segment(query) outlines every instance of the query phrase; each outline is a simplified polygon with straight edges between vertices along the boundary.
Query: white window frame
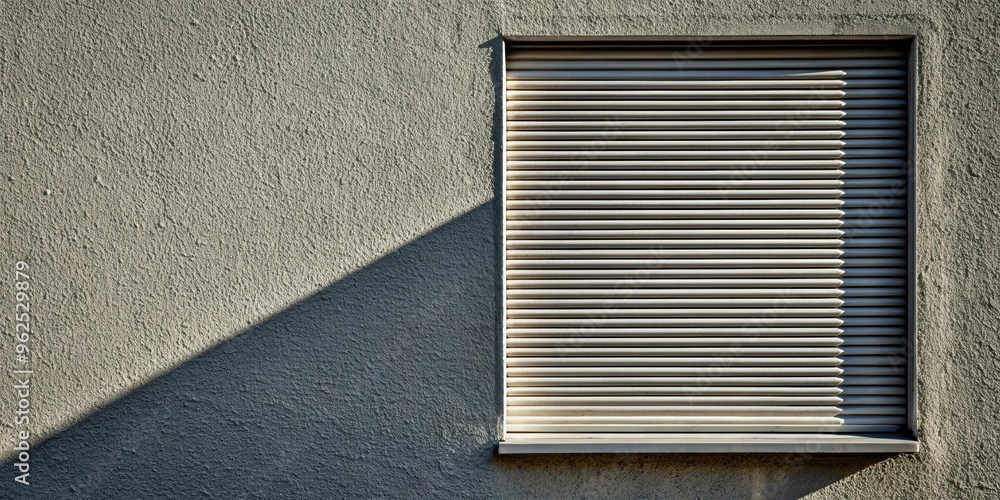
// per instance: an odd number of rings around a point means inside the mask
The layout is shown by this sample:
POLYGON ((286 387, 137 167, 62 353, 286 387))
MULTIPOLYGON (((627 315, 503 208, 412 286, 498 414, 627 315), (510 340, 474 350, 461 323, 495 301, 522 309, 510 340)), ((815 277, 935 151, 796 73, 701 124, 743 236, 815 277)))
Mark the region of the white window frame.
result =
MULTIPOLYGON (((883 436, 835 434, 766 434, 680 433, 665 439, 578 439, 500 440, 498 450, 500 454, 564 453, 882 453, 911 453, 920 450, 917 437, 916 384, 916 259, 917 231, 916 220, 916 167, 917 67, 918 37, 912 34, 881 36, 813 37, 712 37, 713 40, 740 41, 803 41, 822 42, 855 41, 903 41, 909 44, 907 59, 907 178, 906 201, 907 214, 906 233, 907 248, 906 293, 906 384, 907 431, 899 435, 883 436)), ((501 250, 500 265, 501 307, 500 330, 501 428, 505 427, 503 420, 507 414, 507 352, 506 333, 507 319, 506 240, 507 131, 506 66, 508 44, 522 42, 683 41, 694 39, 705 41, 704 37, 561 37, 504 36, 501 46, 501 105, 500 122, 501 138, 499 176, 501 250)))

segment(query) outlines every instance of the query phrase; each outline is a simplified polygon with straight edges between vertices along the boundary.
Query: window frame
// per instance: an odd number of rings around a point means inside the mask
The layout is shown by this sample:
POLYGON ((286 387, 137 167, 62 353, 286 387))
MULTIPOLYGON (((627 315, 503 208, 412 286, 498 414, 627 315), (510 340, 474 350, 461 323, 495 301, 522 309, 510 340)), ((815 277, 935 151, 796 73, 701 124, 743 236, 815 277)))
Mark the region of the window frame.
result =
POLYGON ((498 448, 499 454, 564 453, 910 453, 919 451, 917 412, 916 265, 917 228, 916 205, 917 172, 916 163, 916 127, 918 91, 917 57, 919 40, 916 34, 836 36, 682 37, 585 37, 503 36, 500 45, 500 146, 499 150, 500 242, 500 256, 499 263, 501 308, 499 325, 500 349, 500 411, 501 437, 498 448), (787 42, 804 41, 832 43, 850 41, 907 43, 907 92, 906 257, 906 394, 906 432, 892 435, 809 434, 750 433, 743 434, 703 433, 679 433, 669 438, 650 440, 638 436, 634 439, 528 439, 506 440, 507 392, 507 277, 507 221, 507 52, 509 44, 521 42, 685 42, 690 40, 740 42, 787 42))

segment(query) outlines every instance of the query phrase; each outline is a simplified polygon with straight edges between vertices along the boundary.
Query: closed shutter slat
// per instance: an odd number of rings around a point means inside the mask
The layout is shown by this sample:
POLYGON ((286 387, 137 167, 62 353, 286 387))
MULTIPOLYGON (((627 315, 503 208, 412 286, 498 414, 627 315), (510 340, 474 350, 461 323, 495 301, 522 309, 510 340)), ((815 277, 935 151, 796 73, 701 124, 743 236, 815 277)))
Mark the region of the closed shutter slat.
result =
MULTIPOLYGON (((811 317, 841 317, 844 311, 834 308, 817 308, 779 307, 766 309, 756 308, 739 309, 735 308, 705 309, 693 309, 665 308, 661 309, 639 308, 632 305, 630 301, 619 301, 610 304, 600 309, 600 315, 605 318, 625 317, 630 318, 643 318, 647 317, 660 318, 695 317, 711 316, 716 319, 730 316, 743 317, 768 316, 811 317)), ((595 314, 593 309, 519 309, 511 308, 509 318, 570 318, 591 317, 595 314)), ((887 308, 870 313, 876 315, 890 315, 895 311, 887 308)))
MULTIPOLYGON (((746 331, 735 329, 728 331, 717 329, 714 336, 661 335, 659 331, 636 329, 624 332, 608 332, 603 328, 574 333, 555 329, 538 329, 526 332, 513 329, 508 344, 511 353, 538 352, 539 347, 555 353, 588 353, 597 356, 597 351, 613 353, 622 352, 672 352, 709 355, 708 350, 713 349, 718 353, 720 347, 731 348, 731 354, 762 353, 761 349, 778 354, 809 348, 839 348, 839 354, 856 355, 870 355, 876 353, 905 354, 905 339, 904 335, 854 336, 841 338, 824 336, 798 337, 809 332, 780 332, 765 337, 760 331, 749 337, 746 331), (573 338, 571 343, 567 342, 567 337, 573 338)), ((828 352, 821 349, 816 352, 828 352)))
MULTIPOLYGON (((552 360, 553 366, 572 365, 598 365, 604 363, 626 365, 645 365, 659 361, 665 364, 677 364, 687 359, 692 364, 703 363, 720 352, 719 345, 671 347, 645 346, 641 341, 627 347, 613 347, 591 344, 586 347, 555 347, 543 345, 532 347, 509 347, 508 357, 511 366, 542 366, 552 360), (560 356, 561 358, 548 358, 543 356, 560 356)), ((856 352, 854 347, 821 346, 806 344, 794 347, 790 344, 775 347, 766 343, 745 345, 735 343, 724 347, 730 348, 727 356, 742 359, 738 363, 749 365, 770 362, 779 363, 777 358, 781 357, 780 363, 799 364, 814 361, 810 357, 817 356, 845 362, 850 360, 838 356, 856 352)), ((869 346, 869 348, 885 350, 894 355, 900 355, 899 348, 889 349, 884 346, 869 346)), ((861 354, 852 357, 859 359, 878 357, 861 354)), ((830 364, 835 361, 823 361, 830 364)))
POLYGON ((511 328, 572 327, 588 327, 592 328, 605 327, 628 327, 633 326, 654 327, 731 327, 735 328, 744 327, 840 327, 847 324, 849 319, 853 319, 849 326, 890 326, 902 323, 894 318, 870 318, 804 317, 676 317, 666 318, 662 317, 652 318, 630 317, 626 318, 587 317, 583 318, 512 318, 507 322, 511 328))
MULTIPOLYGON (((557 362, 580 362, 576 358, 595 356, 617 357, 626 356, 646 357, 653 356, 668 361, 668 357, 688 356, 694 362, 704 362, 699 356, 711 356, 719 353, 719 349, 715 347, 697 348, 623 347, 613 347, 519 348, 508 346, 508 358, 532 358, 528 360, 515 361, 514 365, 524 361, 531 363, 544 362, 533 358, 546 355, 570 357, 575 359, 563 359, 557 362)), ((836 356, 857 351, 847 351, 834 347, 824 348, 813 346, 799 348, 783 347, 769 347, 757 348, 734 345, 730 355, 743 357, 756 356, 836 356)), ((619 362, 627 363, 638 360, 635 358, 624 358, 614 361, 597 358, 597 363, 609 362, 619 362)))
MULTIPOLYGON (((784 297, 770 298, 705 298, 701 297, 681 299, 644 299, 628 297, 627 307, 722 307, 726 308, 751 307, 763 307, 767 308, 780 307, 841 307, 846 301, 836 298, 801 298, 797 297, 793 300, 784 297)), ((583 299, 579 298, 567 299, 512 299, 508 298, 508 309, 537 309, 550 310, 554 308, 583 308, 590 309, 604 307, 622 302, 609 302, 610 298, 598 299, 583 299)), ((873 305, 879 302, 868 302, 873 305)))
MULTIPOLYGON (((616 91, 596 90, 508 90, 507 98, 517 102, 528 101, 538 101, 624 99, 632 100, 636 99, 679 100, 707 99, 736 100, 745 98, 760 99, 800 99, 821 100, 901 98, 906 96, 905 88, 900 86, 880 88, 822 89, 813 88, 799 89, 749 89, 705 90, 620 90, 616 91)), ((521 135, 508 135, 509 139, 520 139, 521 135)))
MULTIPOLYGON (((611 366, 528 367, 515 366, 507 368, 509 375, 515 377, 584 377, 591 376, 622 377, 631 375, 660 376, 700 376, 717 375, 740 376, 824 376, 828 377, 841 375, 844 370, 835 366, 766 366, 629 366, 625 367, 611 366)), ((898 371, 890 368, 874 367, 859 367, 855 370, 859 375, 880 376, 897 375, 898 371)))
POLYGON ((736 78, 660 80, 622 80, 618 79, 604 80, 507 80, 507 90, 589 90, 598 89, 602 91, 629 90, 698 89, 762 89, 767 90, 790 89, 864 89, 905 88, 906 80, 899 78, 867 78, 853 75, 849 77, 832 78, 798 79, 794 78, 753 80, 736 78))
MULTIPOLYGON (((620 203, 630 199, 675 200, 682 202, 704 203, 696 200, 709 200, 713 203, 721 203, 729 199, 738 204, 741 200, 756 200, 747 202, 749 206, 757 207, 760 198, 781 198, 796 201, 810 201, 815 198, 831 198, 836 199, 844 195, 843 191, 836 189, 726 189, 703 190, 681 189, 644 189, 638 190, 604 189, 577 190, 573 189, 553 190, 524 190, 510 189, 507 200, 511 203, 518 203, 520 208, 550 208, 549 203, 568 202, 594 203, 588 200, 620 203)), ((889 190, 883 190, 883 194, 890 195, 894 193, 889 190)), ((612 188, 618 186, 606 186, 612 188)))
POLYGON ((530 288, 560 289, 593 288, 624 288, 633 289, 662 288, 689 289, 693 288, 716 289, 729 286, 735 290, 768 287, 781 289, 788 288, 808 288, 820 286, 836 287, 850 283, 854 286, 863 286, 876 287, 895 286, 903 280, 889 277, 840 279, 836 278, 795 278, 783 277, 770 279, 766 278, 728 278, 722 279, 700 278, 678 279, 661 279, 639 276, 621 279, 527 279, 510 280, 507 287, 511 290, 530 288))
MULTIPOLYGON (((714 239, 569 239, 560 238, 552 240, 536 239, 509 240, 506 246, 509 256, 514 255, 518 258, 537 258, 544 255, 583 256, 639 255, 644 251, 675 249, 703 249, 717 249, 721 247, 730 248, 729 252, 735 252, 739 249, 794 249, 799 253, 813 249, 835 249, 840 248, 839 252, 860 256, 865 255, 867 251, 887 251, 894 255, 897 249, 905 246, 905 240, 901 238, 846 238, 841 240, 823 239, 752 239, 746 238, 714 239)), ((672 250, 677 255, 682 255, 684 250, 672 250)))
POLYGON ((835 129, 773 130, 619 130, 538 130, 508 131, 507 136, 508 141, 519 143, 523 141, 537 141, 546 140, 556 144, 560 141, 609 141, 692 140, 699 139, 722 140, 844 140, 879 138, 894 138, 905 137, 905 131, 901 128, 879 128, 844 130, 835 129))
POLYGON ((576 436, 580 439, 593 439, 597 436, 611 439, 624 437, 633 440, 639 437, 651 439, 659 433, 672 433, 668 436, 676 436, 682 433, 696 433, 719 432, 736 439, 740 438, 739 433, 866 433, 892 433, 902 431, 905 424, 905 417, 883 417, 863 419, 855 417, 849 420, 834 418, 823 420, 818 423, 796 423, 803 421, 798 419, 786 420, 770 419, 761 423, 752 423, 747 419, 740 419, 736 423, 696 422, 689 424, 584 424, 580 425, 566 424, 510 424, 507 430, 515 436, 526 438, 537 435, 547 436, 552 439, 557 435, 570 440, 576 436))
MULTIPOLYGON (((525 161, 509 160, 507 164, 511 171, 525 170, 542 171, 549 169, 575 168, 584 171, 604 168, 623 169, 640 169, 687 170, 694 169, 698 172, 715 170, 725 172, 732 178, 734 173, 752 172, 757 169, 822 169, 846 176, 853 171, 862 169, 866 172, 873 167, 879 168, 881 173, 888 169, 905 167, 905 161, 898 158, 838 159, 815 160, 803 159, 767 159, 760 155, 748 160, 736 160, 732 159, 722 160, 643 160, 633 157, 623 160, 611 160, 599 161, 590 159, 589 151, 572 160, 525 161)), ((889 172, 895 175, 901 172, 896 170, 889 172)))
POLYGON ((874 79, 905 78, 906 74, 905 69, 887 68, 864 68, 848 70, 838 69, 829 70, 806 68, 790 68, 788 69, 707 69, 621 70, 617 69, 601 70, 508 70, 507 75, 508 81, 529 80, 685 80, 704 79, 708 80, 725 79, 756 79, 760 80, 777 79, 832 79, 849 77, 853 78, 874 79))
MULTIPOLYGON (((614 420, 620 418, 640 418, 648 416, 652 419, 702 415, 708 413, 723 417, 730 416, 779 417, 798 416, 833 417, 848 411, 845 406, 843 410, 834 405, 840 402, 840 398, 828 398, 824 401, 816 401, 825 406, 802 406, 792 403, 786 403, 780 406, 768 406, 764 401, 759 405, 751 406, 718 400, 719 405, 699 404, 695 400, 686 405, 671 406, 633 405, 593 406, 547 406, 517 405, 516 400, 512 402, 513 409, 508 413, 512 417, 530 416, 542 419, 565 417, 569 420, 600 414, 602 419, 614 420)), ((876 408, 860 406, 849 409, 858 415, 867 415, 875 413, 876 408)))
MULTIPOLYGON (((720 415, 711 416, 695 415, 664 415, 660 416, 646 415, 572 416, 513 416, 508 420, 512 424, 548 424, 560 425, 564 423, 569 424, 662 424, 726 424, 730 425, 749 424, 833 425, 843 423, 843 419, 828 414, 820 415, 754 415, 750 414, 736 415, 720 415)), ((882 417, 889 422, 894 420, 890 417, 882 417)))
POLYGON ((795 238, 830 238, 835 242, 843 240, 849 241, 854 238, 865 238, 885 236, 894 237, 905 236, 905 230, 874 230, 870 228, 844 229, 738 229, 698 229, 676 230, 628 230, 620 229, 614 230, 580 230, 576 231, 540 230, 512 230, 508 232, 508 244, 517 239, 550 239, 558 241, 565 240, 595 238, 630 238, 642 241, 646 239, 665 238, 677 239, 682 243, 688 239, 707 238, 735 239, 772 238, 776 239, 795 238))
MULTIPOLYGON (((541 376, 514 376, 507 382, 510 387, 623 387, 678 387, 682 388, 723 386, 754 387, 768 388, 773 387, 837 387, 845 381, 837 375, 814 375, 778 374, 763 376, 730 375, 726 376, 699 376, 695 374, 676 376, 618 376, 614 377, 590 376, 565 376, 561 377, 541 376)), ((889 382, 899 377, 855 377, 854 385, 864 386, 883 385, 893 385, 889 382)))
POLYGON ((733 119, 747 118, 753 120, 840 120, 848 117, 867 118, 901 118, 905 116, 905 108, 889 108, 851 109, 849 113, 838 109, 768 109, 710 110, 700 109, 678 110, 619 110, 615 111, 603 110, 512 110, 507 112, 507 120, 514 121, 565 120, 606 119, 614 120, 626 116, 630 119, 653 120, 694 120, 733 119))
MULTIPOLYGON (((522 298, 561 299, 565 297, 573 297, 565 300, 576 300, 597 299, 604 300, 622 297, 639 300, 650 298, 693 298, 746 297, 785 297, 793 293, 798 298, 823 297, 848 297, 845 291, 833 287, 836 282, 832 282, 830 288, 796 288, 777 286, 770 288, 736 288, 731 285, 726 288, 681 288, 674 286, 663 288, 634 288, 620 289, 613 287, 603 288, 548 289, 534 288, 513 288, 508 291, 509 300, 517 300, 522 298)), ((861 295, 864 296, 892 296, 888 293, 895 289, 885 289, 887 293, 879 295, 861 295)), ((865 291, 874 290, 866 287, 865 291)))
MULTIPOLYGON (((512 260, 512 264, 522 267, 530 267, 531 259, 556 260, 565 266, 577 262, 588 262, 584 260, 577 261, 571 259, 603 259, 601 266, 605 262, 633 262, 628 259, 647 258, 670 259, 664 261, 665 267, 698 267, 701 262, 733 262, 742 266, 756 267, 760 264, 773 264, 782 266, 791 265, 814 265, 809 259, 838 259, 852 250, 843 250, 836 248, 794 248, 772 249, 744 248, 714 249, 629 249, 607 250, 507 250, 507 257, 512 260), (798 258, 800 264, 769 260, 777 257, 798 258), (714 259, 740 259, 731 261, 714 259)), ((833 265, 843 264, 840 262, 829 262, 833 265)))
POLYGON ((602 219, 618 219, 622 220, 639 219, 658 219, 663 220, 686 219, 716 219, 743 218, 763 220, 769 222, 773 219, 796 218, 823 218, 836 219, 853 217, 858 218, 869 218, 873 215, 895 216, 897 212, 889 211, 872 212, 871 215, 858 211, 852 213, 835 209, 783 209, 743 210, 621 210, 545 210, 511 209, 507 211, 507 220, 549 220, 560 221, 564 219, 583 219, 587 220, 602 219))
MULTIPOLYGON (((593 357, 569 356, 564 354, 560 357, 521 357, 514 355, 509 356, 507 362, 508 367, 535 367, 555 369, 565 367, 667 367, 693 367, 710 366, 719 362, 718 357, 699 357, 692 355, 683 355, 672 357, 661 355, 650 357, 627 356, 622 357, 608 356, 593 357)), ((864 364, 869 362, 869 357, 850 358, 846 357, 839 357, 835 354, 819 355, 820 349, 815 356, 799 357, 761 357, 728 355, 725 360, 729 367, 795 367, 799 366, 816 367, 838 366, 842 364, 864 364)))
MULTIPOLYGON (((558 189, 554 185, 551 190, 540 189, 536 190, 510 189, 508 193, 509 208, 537 207, 542 208, 556 207, 551 203, 569 203, 580 202, 584 206, 592 200, 621 203, 631 199, 675 200, 694 203, 705 203, 697 200, 711 200, 715 203, 730 201, 736 204, 743 200, 755 200, 745 202, 752 207, 759 207, 759 199, 780 198, 789 200, 780 203, 789 203, 809 201, 815 199, 844 198, 843 203, 881 204, 886 207, 905 193, 901 188, 889 189, 873 189, 855 188, 848 191, 837 189, 727 189, 700 190, 684 189, 679 186, 675 189, 570 189, 578 186, 570 186, 566 189, 558 189)), ((617 188, 619 185, 610 185, 605 188, 617 188)), ((712 205, 723 209, 725 205, 712 205)))
POLYGON ((900 49, 890 48, 867 47, 862 49, 850 48, 801 47, 790 49, 782 47, 728 48, 713 49, 695 45, 693 54, 691 46, 674 49, 667 47, 653 47, 641 45, 637 47, 610 47, 599 44, 589 45, 575 42, 571 48, 560 47, 556 44, 534 45, 526 43, 511 48, 507 56, 510 62, 525 60, 643 60, 650 59, 687 60, 694 58, 707 60, 724 59, 813 59, 900 58, 905 54, 900 49))
MULTIPOLYGON (((656 199, 633 199, 637 198, 647 198, 649 194, 639 193, 634 198, 627 195, 606 199, 549 199, 538 200, 509 198, 508 205, 511 210, 524 209, 583 209, 606 208, 610 210, 618 208, 628 209, 637 208, 662 209, 708 208, 717 209, 742 208, 750 209, 757 208, 776 208, 836 209, 845 206, 845 201, 827 194, 825 199, 821 198, 811 199, 789 199, 785 197, 776 197, 776 199, 675 199, 668 196, 656 199)), ((673 217, 689 217, 687 213, 674 213, 673 217)), ((627 212, 615 212, 616 215, 633 215, 627 212)), ((577 217, 577 214, 564 214, 566 216, 577 217)), ((702 212, 701 216, 709 215, 702 212)))
POLYGON ((585 330, 556 327, 509 327, 509 338, 565 337, 584 338, 588 335, 598 337, 614 336, 619 337, 638 337, 655 336, 667 338, 695 336, 704 337, 718 336, 723 337, 738 335, 750 337, 755 336, 793 337, 802 336, 830 337, 836 340, 836 335, 843 333, 839 325, 824 327, 782 327, 758 326, 751 328, 746 325, 738 325, 732 328, 711 326, 677 327, 600 327, 594 325, 585 330))
POLYGON ((665 149, 647 150, 624 150, 596 149, 581 153, 577 150, 524 150, 514 149, 508 152, 508 157, 514 160, 567 160, 578 159, 582 157, 598 159, 744 159, 790 159, 794 160, 855 158, 860 159, 870 159, 886 157, 898 157, 904 151, 893 149, 821 149, 787 150, 773 148, 756 150, 715 149, 709 147, 699 150, 669 150, 665 149))
POLYGON ((823 99, 787 100, 754 99, 740 100, 656 100, 651 99, 637 100, 612 100, 579 99, 575 100, 532 100, 510 101, 508 116, 518 116, 515 111, 532 110, 706 110, 760 110, 775 109, 779 110, 790 109, 798 110, 811 109, 846 109, 848 114, 855 109, 903 108, 906 101, 897 99, 853 99, 831 100, 823 99))
POLYGON ((597 172, 608 177, 627 177, 623 180, 605 180, 593 175, 598 180, 591 180, 584 176, 576 176, 567 171, 564 176, 556 174, 554 179, 534 180, 508 180, 508 186, 512 196, 517 196, 522 191, 528 191, 521 196, 542 192, 555 196, 568 192, 586 193, 590 190, 613 193, 619 190, 651 190, 668 193, 675 190, 685 190, 710 188, 736 194, 745 191, 753 193, 758 191, 775 192, 787 191, 794 193, 800 190, 853 188, 849 191, 839 191, 843 193, 873 192, 873 190, 890 188, 886 194, 902 195, 901 179, 893 177, 889 178, 850 178, 846 179, 830 178, 813 178, 767 179, 759 180, 755 178, 734 180, 722 179, 657 179, 652 171, 649 177, 633 179, 629 177, 639 177, 640 172, 620 172, 597 172))
POLYGON ((780 140, 671 140, 608 140, 586 141, 561 140, 555 141, 530 140, 512 141, 508 142, 508 150, 542 150, 547 151, 563 149, 583 150, 596 149, 660 150, 664 149, 679 150, 703 150, 718 149, 722 150, 759 149, 841 149, 882 147, 901 147, 905 145, 905 141, 894 139, 876 139, 812 140, 784 138, 780 140))
POLYGON ((631 60, 611 59, 603 60, 593 59, 583 60, 535 59, 511 60, 506 67, 511 70, 534 69, 552 70, 563 69, 575 70, 582 69, 598 69, 652 70, 663 69, 671 70, 680 69, 751 69, 774 68, 818 68, 825 67, 848 68, 870 68, 903 67, 905 63, 902 59, 887 58, 883 59, 869 58, 841 59, 718 59, 712 60, 684 58, 675 60, 665 59, 635 59, 631 60))
MULTIPOLYGON (((555 386, 553 387, 512 387, 507 389, 510 402, 519 402, 530 398, 534 401, 545 402, 573 398, 591 400, 617 400, 628 401, 635 398, 672 397, 674 401, 684 402, 676 398, 690 398, 691 389, 685 387, 667 386, 555 386)), ((713 396, 729 396, 733 398, 779 397, 795 397, 808 398, 838 396, 844 390, 836 386, 799 386, 787 387, 765 386, 711 386, 700 388, 698 392, 704 397, 713 396)), ((872 390, 865 395, 877 395, 882 394, 872 390)), ((885 395, 898 394, 885 391, 885 395)))
POLYGON ((668 131, 729 130, 766 130, 770 131, 813 130, 840 130, 849 131, 853 129, 891 128, 905 127, 906 121, 901 118, 859 119, 853 116, 851 120, 811 120, 798 117, 787 120, 713 120, 709 121, 689 120, 682 121, 646 120, 632 120, 622 116, 606 117, 591 120, 551 121, 523 120, 507 122, 508 131, 527 130, 595 130, 613 133, 617 131, 642 130, 668 131))
POLYGON ((696 396, 683 395, 679 396, 651 396, 631 395, 610 397, 594 396, 561 396, 557 397, 517 396, 511 398, 510 403, 514 406, 531 406, 540 411, 553 408, 564 407, 613 406, 678 406, 690 401, 702 406, 746 405, 775 406, 791 405, 795 406, 836 405, 842 403, 853 405, 880 405, 891 404, 898 401, 895 396, 857 396, 848 400, 835 395, 827 396, 804 396, 800 395, 786 396, 773 395, 759 396, 734 395, 696 396))
MULTIPOLYGON (((571 350, 602 349, 642 348, 647 347, 680 352, 699 352, 703 355, 717 354, 719 346, 739 348, 741 353, 749 350, 769 348, 767 352, 775 352, 775 348, 779 348, 779 352, 784 352, 792 346, 819 348, 828 347, 835 348, 845 341, 835 337, 764 337, 760 336, 732 337, 719 336, 703 337, 623 337, 575 336, 571 347, 565 347, 566 339, 557 337, 527 337, 513 336, 508 339, 508 348, 523 350, 547 346, 551 352, 563 352, 571 350)), ((737 331, 730 334, 742 333, 737 331)))

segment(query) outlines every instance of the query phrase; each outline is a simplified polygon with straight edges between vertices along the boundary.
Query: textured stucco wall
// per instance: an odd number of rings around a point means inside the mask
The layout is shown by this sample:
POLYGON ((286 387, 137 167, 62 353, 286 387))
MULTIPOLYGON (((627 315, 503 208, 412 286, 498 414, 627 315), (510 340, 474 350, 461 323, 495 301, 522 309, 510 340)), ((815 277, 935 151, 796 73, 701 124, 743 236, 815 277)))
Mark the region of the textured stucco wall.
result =
MULTIPOLYGON (((993 424, 1000 409, 997 348, 1000 163, 997 156, 1000 9, 992 0, 896 2, 683 0, 679 1, 490 1, 168 2, 4 2, 0 8, 0 92, 3 332, 13 327, 13 262, 31 261, 34 366, 31 487, 16 485, 10 461, 0 471, 0 498, 248 498, 370 496, 495 497, 873 497, 1000 496, 1000 435, 993 424), (495 122, 499 35, 752 35, 917 34, 921 37, 918 135, 920 454, 891 457, 705 456, 495 457, 497 432, 495 122)), ((0 390, 0 448, 8 459, 13 447, 14 391, 0 390)), ((10 334, 0 345, 0 367, 6 375, 14 365, 10 334)))

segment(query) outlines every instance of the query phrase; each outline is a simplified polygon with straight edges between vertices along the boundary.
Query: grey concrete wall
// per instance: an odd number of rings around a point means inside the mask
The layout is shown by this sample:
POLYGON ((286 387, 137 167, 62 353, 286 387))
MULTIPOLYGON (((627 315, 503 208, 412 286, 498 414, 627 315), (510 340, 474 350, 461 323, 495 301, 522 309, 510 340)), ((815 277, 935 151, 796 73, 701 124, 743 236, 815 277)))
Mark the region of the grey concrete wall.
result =
MULTIPOLYGON (((557 497, 995 497, 1000 494, 998 342, 1000 217, 995 207, 1000 184, 997 152, 1000 17, 992 0, 899 2, 682 0, 673 2, 616 1, 258 2, 84 2, 4 2, 0 8, 0 91, 3 332, 13 328, 13 265, 19 259, 29 260, 32 297, 31 487, 14 484, 14 390, 0 390, 0 441, 6 462, 0 470, 2 498, 557 497), (900 456, 577 456, 497 457, 497 210, 494 195, 498 35, 870 35, 904 33, 921 37, 918 135, 920 454, 900 456)), ((12 338, 8 333, 0 347, 5 382, 14 366, 12 338)))

